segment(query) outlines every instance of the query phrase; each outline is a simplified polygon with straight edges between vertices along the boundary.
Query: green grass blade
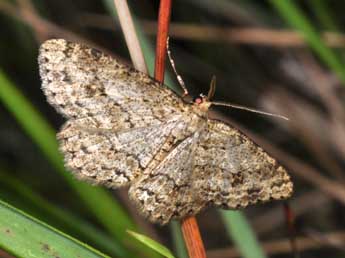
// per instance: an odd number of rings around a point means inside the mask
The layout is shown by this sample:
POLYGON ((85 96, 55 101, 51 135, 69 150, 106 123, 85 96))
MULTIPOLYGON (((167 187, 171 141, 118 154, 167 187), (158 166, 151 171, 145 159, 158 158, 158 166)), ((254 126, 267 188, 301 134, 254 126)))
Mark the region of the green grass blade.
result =
POLYGON ((152 239, 144 235, 131 231, 128 230, 127 232, 136 239, 150 248, 156 251, 165 257, 170 258, 174 258, 174 257, 170 250, 164 246, 152 239))
POLYGON ((307 2, 310 8, 315 15, 322 27, 322 29, 330 31, 338 31, 338 27, 334 21, 332 16, 333 16, 330 9, 327 4, 324 0, 309 0, 307 2))
MULTIPOLYGON (((340 31, 340 27, 336 18, 328 4, 328 2, 324 0, 308 0, 307 3, 320 24, 322 29, 327 31, 338 32, 340 31)), ((339 55, 339 56, 342 61, 342 63, 345 59, 345 50, 342 48, 338 48, 340 49, 335 49, 336 54, 339 55)))
POLYGON ((279 13, 289 24, 300 32, 311 47, 319 57, 328 67, 334 71, 342 82, 345 82, 345 67, 336 55, 334 51, 326 46, 321 37, 321 36, 309 21, 304 15, 300 9, 298 8, 293 0, 285 1, 274 0, 270 0, 271 3, 276 9, 279 13))
POLYGON ((241 252, 242 257, 247 258, 267 258, 256 238, 255 234, 243 214, 239 211, 231 211, 219 210, 229 235, 235 244, 241 252))
POLYGON ((47 222, 52 225, 58 228, 61 226, 65 229, 67 229, 71 232, 80 235, 90 243, 92 243, 108 253, 120 257, 130 257, 130 255, 123 246, 114 241, 107 235, 100 231, 92 225, 71 213, 52 204, 39 195, 26 185, 14 177, 9 173, 2 171, 0 173, 0 182, 16 194, 14 195, 24 201, 31 208, 29 214, 35 214, 35 217, 47 222), (37 217, 37 212, 35 212, 35 207, 40 213, 37 217), (33 213, 31 213, 33 209, 33 213))
POLYGON ((48 225, 33 218, 21 211, 11 206, 0 200, 0 247, 10 253, 18 257, 38 257, 42 258, 47 257, 78 257, 89 258, 108 257, 100 252, 57 230, 48 225))
POLYGON ((187 258, 189 257, 187 251, 184 240, 183 239, 180 222, 176 221, 171 221, 169 225, 170 226, 170 230, 172 237, 173 242, 174 250, 178 258, 187 258))
POLYGON ((126 213, 116 201, 112 198, 108 192, 101 188, 92 186, 74 179, 71 175, 65 171, 61 156, 59 152, 54 130, 48 124, 38 112, 13 84, 8 80, 0 68, 0 100, 15 118, 25 131, 41 150, 46 157, 53 165, 56 169, 66 180, 69 184, 79 195, 90 210, 117 240, 121 241, 125 238, 126 230, 136 228, 126 213))

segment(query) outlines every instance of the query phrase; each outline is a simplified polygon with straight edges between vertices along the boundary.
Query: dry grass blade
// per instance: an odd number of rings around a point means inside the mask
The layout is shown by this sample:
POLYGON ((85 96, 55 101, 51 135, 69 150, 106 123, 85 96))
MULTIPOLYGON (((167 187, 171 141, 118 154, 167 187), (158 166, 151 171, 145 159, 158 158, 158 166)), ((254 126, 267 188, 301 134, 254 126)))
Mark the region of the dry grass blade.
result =
POLYGON ((140 44, 139 40, 136 33, 133 21, 131 17, 127 1, 123 0, 113 0, 116 7, 120 22, 126 42, 134 67, 138 70, 147 73, 147 69, 143 53, 140 44))
MULTIPOLYGON (((182 23, 175 22, 170 24, 170 35, 172 38, 181 39, 203 41, 224 41, 237 44, 257 45, 281 48, 290 47, 306 47, 307 43, 301 34, 295 31, 284 29, 262 28, 251 27, 233 28, 182 23)), ((107 16, 85 13, 82 16, 83 23, 82 26, 87 26, 110 30, 115 30, 111 20, 107 16)), ((345 44, 345 34, 328 31, 324 31, 321 35, 326 45, 330 47, 339 48, 343 48, 345 44)), ((157 23, 152 21, 142 20, 141 23, 145 32, 149 35, 156 35, 157 23)))

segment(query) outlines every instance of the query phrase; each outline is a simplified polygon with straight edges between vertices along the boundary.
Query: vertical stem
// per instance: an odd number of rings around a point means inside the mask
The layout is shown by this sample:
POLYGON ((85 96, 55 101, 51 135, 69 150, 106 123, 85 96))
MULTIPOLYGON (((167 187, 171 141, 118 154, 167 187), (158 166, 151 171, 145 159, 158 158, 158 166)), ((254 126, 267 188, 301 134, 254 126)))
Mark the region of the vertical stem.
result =
POLYGON ((202 239, 200 233, 197 222, 195 218, 196 217, 187 217, 189 218, 185 218, 182 222, 182 230, 186 245, 190 258, 206 258, 206 254, 202 239))
POLYGON ((155 71, 154 75, 155 79, 163 83, 164 81, 165 64, 166 58, 166 43, 168 35, 170 21, 171 11, 171 0, 161 0, 159 10, 158 23, 158 27, 156 43, 156 52, 155 67, 155 71))
MULTIPOLYGON (((155 71, 154 75, 155 79, 163 83, 164 81, 164 77, 166 54, 166 44, 169 28, 170 19, 171 11, 171 0, 161 0, 160 4, 158 22, 158 28, 156 44, 156 50, 155 71)), ((206 258, 206 254, 205 250, 198 226, 197 222, 195 217, 190 217, 182 220, 182 230, 189 255, 192 258, 206 258)))
POLYGON ((297 245, 296 234, 295 221, 295 217, 293 212, 288 202, 284 202, 284 210, 286 221, 287 226, 289 234, 290 243, 292 250, 292 251, 294 258, 300 258, 300 255, 299 250, 297 245))
POLYGON ((117 10, 118 15, 122 30, 126 30, 123 32, 127 46, 128 46, 131 59, 135 68, 138 70, 146 73, 147 69, 145 61, 142 50, 140 44, 134 25, 128 6, 127 1, 123 0, 114 0, 114 4, 117 10))

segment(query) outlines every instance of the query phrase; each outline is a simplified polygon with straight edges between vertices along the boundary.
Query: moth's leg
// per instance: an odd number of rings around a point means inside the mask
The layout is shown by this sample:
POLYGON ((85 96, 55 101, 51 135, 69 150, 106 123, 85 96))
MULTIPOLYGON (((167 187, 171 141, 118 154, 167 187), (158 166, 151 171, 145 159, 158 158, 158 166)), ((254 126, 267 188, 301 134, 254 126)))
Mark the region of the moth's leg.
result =
POLYGON ((183 93, 183 97, 189 95, 188 89, 187 88, 182 78, 177 72, 174 61, 172 57, 169 45, 169 38, 168 36, 166 44, 168 57, 174 72, 180 85, 184 92, 183 93))

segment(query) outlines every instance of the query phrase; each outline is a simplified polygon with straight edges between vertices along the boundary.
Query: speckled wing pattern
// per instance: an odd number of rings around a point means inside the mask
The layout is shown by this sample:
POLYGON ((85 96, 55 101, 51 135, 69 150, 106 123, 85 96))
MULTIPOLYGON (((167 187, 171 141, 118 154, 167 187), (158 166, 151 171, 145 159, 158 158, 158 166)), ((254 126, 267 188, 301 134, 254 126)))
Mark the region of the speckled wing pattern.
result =
POLYGON ((164 130, 172 131, 175 122, 169 118, 173 116, 178 118, 184 107, 183 102, 171 91, 163 87, 146 75, 119 63, 110 57, 90 48, 60 39, 46 41, 40 48, 39 62, 43 90, 49 102, 68 119, 58 136, 61 150, 64 154, 67 167, 73 171, 77 177, 99 184, 104 184, 110 187, 119 187, 127 184, 143 172, 148 159, 153 157, 166 137, 164 130), (158 127, 163 130, 157 131, 158 127))
POLYGON ((147 75, 120 63, 111 57, 89 47, 59 39, 46 41, 40 48, 39 60, 42 88, 48 100, 67 120, 58 135, 61 150, 64 155, 66 166, 80 179, 114 188, 130 185, 129 195, 141 212, 152 222, 164 224, 173 219, 178 219, 195 214, 209 205, 215 205, 227 208, 239 208, 261 201, 286 198, 292 194, 292 184, 286 171, 272 158, 237 130, 221 122, 207 119, 197 107, 185 103, 169 89, 155 81, 147 75))
POLYGON ((200 198, 210 204, 232 209, 243 208, 250 204, 253 204, 259 201, 265 202, 271 199, 283 199, 287 198, 291 195, 293 186, 289 176, 284 168, 259 147, 244 135, 234 128, 219 121, 212 120, 208 120, 208 126, 207 130, 200 141, 197 148, 193 171, 194 175, 193 186, 195 189, 199 189, 200 198))

